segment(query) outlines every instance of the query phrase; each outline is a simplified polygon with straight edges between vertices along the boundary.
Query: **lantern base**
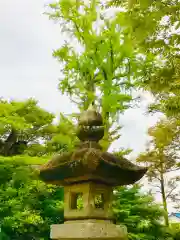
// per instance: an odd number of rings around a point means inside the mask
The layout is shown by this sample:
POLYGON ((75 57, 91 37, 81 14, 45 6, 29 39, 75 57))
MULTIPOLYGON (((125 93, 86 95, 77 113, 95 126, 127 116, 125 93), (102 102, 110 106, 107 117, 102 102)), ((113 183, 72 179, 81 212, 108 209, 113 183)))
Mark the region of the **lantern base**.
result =
POLYGON ((59 224, 51 225, 51 233, 50 235, 51 239, 58 240, 76 240, 80 239, 83 240, 89 239, 106 240, 127 240, 127 230, 125 226, 116 225, 111 222, 112 221, 106 220, 75 220, 73 221, 68 221, 63 224, 59 224))

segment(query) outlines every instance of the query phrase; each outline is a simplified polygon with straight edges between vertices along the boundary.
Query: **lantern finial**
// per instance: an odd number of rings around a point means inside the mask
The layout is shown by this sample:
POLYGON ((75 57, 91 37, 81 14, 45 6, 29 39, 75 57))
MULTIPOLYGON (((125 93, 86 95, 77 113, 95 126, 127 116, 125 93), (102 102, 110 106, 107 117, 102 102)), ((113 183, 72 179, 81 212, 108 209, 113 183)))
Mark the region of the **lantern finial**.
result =
POLYGON ((93 141, 97 142, 103 138, 104 134, 104 130, 103 121, 102 117, 100 113, 96 111, 95 106, 91 104, 87 110, 82 113, 81 114, 79 118, 78 129, 77 134, 78 138, 82 141, 93 141))

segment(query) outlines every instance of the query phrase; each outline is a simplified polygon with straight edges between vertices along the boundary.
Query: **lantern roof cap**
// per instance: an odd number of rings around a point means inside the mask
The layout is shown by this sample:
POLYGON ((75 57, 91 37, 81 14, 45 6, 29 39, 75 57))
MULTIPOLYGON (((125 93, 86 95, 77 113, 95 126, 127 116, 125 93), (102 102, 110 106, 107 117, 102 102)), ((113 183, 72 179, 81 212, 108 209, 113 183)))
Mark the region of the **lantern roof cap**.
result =
POLYGON ((71 184, 79 182, 89 181, 98 182, 115 186, 127 185, 132 184, 139 180, 143 177, 147 170, 147 168, 141 167, 134 164, 123 157, 119 157, 115 155, 108 152, 104 152, 98 142, 104 135, 104 129, 102 117, 100 113, 95 110, 94 106, 90 106, 87 111, 84 112, 80 115, 77 133, 78 137, 81 141, 74 151, 65 153, 55 156, 48 162, 44 165, 40 167, 40 178, 44 181, 48 183, 56 184, 61 185, 71 184))

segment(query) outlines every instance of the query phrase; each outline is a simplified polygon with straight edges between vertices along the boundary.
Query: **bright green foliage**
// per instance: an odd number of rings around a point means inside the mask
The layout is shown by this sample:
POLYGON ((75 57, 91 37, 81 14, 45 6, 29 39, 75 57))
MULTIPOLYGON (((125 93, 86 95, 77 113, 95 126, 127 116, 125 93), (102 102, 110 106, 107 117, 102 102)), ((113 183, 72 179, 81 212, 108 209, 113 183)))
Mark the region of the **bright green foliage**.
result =
POLYGON ((179 240, 180 238, 180 224, 178 223, 174 223, 172 224, 171 224, 170 228, 174 238, 174 240, 179 240))
POLYGON ((120 158, 123 157, 128 156, 132 151, 132 149, 129 149, 119 148, 119 151, 113 152, 114 155, 120 158))
POLYGON ((122 224, 126 225, 128 232, 128 239, 131 240, 163 240, 167 239, 172 240, 169 235, 167 230, 160 222, 162 215, 163 217, 163 212, 159 205, 156 204, 152 196, 146 193, 143 193, 139 185, 135 185, 130 187, 121 187, 117 188, 113 205, 113 209, 116 219, 116 224, 122 224))
POLYGON ((0 161, 5 161, 8 165, 8 161, 10 164, 14 162, 15 163, 19 161, 19 162, 24 164, 27 165, 40 165, 44 164, 49 160, 49 156, 38 157, 36 156, 32 157, 27 155, 16 155, 18 156, 5 157, 1 156, 0 159, 0 161))
POLYGON ((9 129, 15 129, 21 131, 23 131, 23 133, 28 135, 31 140, 32 140, 36 139, 39 135, 39 137, 45 136, 43 137, 47 137, 48 131, 50 126, 49 126, 54 118, 54 115, 49 113, 38 106, 36 101, 32 99, 27 100, 22 102, 12 101, 9 102, 4 100, 0 100, 0 115, 1 131, 1 135, 2 133, 4 138, 8 132, 9 129))
POLYGON ((155 102, 150 108, 150 110, 161 111, 165 113, 169 116, 178 116, 180 107, 179 90, 179 41, 179 22, 180 10, 179 1, 174 0, 156 1, 142 0, 107 1, 106 6, 100 2, 95 0, 84 2, 85 1, 61 0, 50 5, 50 18, 61 23, 61 33, 66 35, 66 40, 65 44, 55 51, 54 55, 62 64, 63 77, 60 81, 59 87, 62 93, 67 93, 76 104, 82 109, 86 109, 89 104, 94 100, 101 107, 106 127, 105 146, 106 150, 111 142, 117 138, 117 130, 114 136, 108 133, 109 128, 116 122, 119 114, 129 107, 132 97, 130 90, 136 87, 150 91, 155 96, 155 102), (108 6, 117 6, 117 4, 120 8, 115 7, 114 15, 110 17, 105 12, 108 6))
POLYGON ((44 183, 38 180, 36 171, 33 167, 29 167, 20 160, 14 161, 8 161, 4 158, 1 157, 0 162, 0 221, 1 231, 0 236, 4 240, 23 240, 25 239, 30 240, 34 239, 41 240, 39 239, 46 240, 50 239, 49 234, 50 225, 54 223, 61 223, 63 220, 63 190, 54 186, 44 184, 44 183))
POLYGON ((167 214, 168 216, 167 207, 167 200, 172 198, 175 202, 177 196, 179 195, 177 191, 178 189, 178 185, 179 177, 171 177, 167 174, 172 172, 178 169, 179 161, 179 140, 180 135, 179 132, 179 128, 176 124, 176 121, 165 120, 161 121, 155 126, 149 129, 149 135, 151 138, 150 146, 145 153, 140 154, 138 161, 145 163, 150 167, 147 174, 149 180, 152 184, 156 191, 161 193, 162 198, 162 202, 165 212, 166 210, 165 221, 167 226, 169 224, 167 214))
POLYGON ((0 155, 9 156, 19 155, 24 154, 31 156, 40 156, 51 155, 55 153, 59 152, 72 148, 74 139, 73 135, 75 131, 73 123, 61 114, 61 117, 57 124, 53 123, 54 119, 54 115, 40 108, 35 100, 30 99, 23 102, 19 102, 15 101, 8 102, 3 100, 0 101, 0 155))
POLYGON ((117 131, 114 131, 115 135, 108 134, 108 130, 117 119, 119 114, 129 107, 132 100, 131 90, 133 86, 134 80, 139 74, 138 69, 143 59, 136 58, 137 52, 132 43, 131 35, 127 32, 126 25, 126 20, 123 14, 118 14, 113 17, 107 16, 105 7, 95 0, 89 1, 61 0, 56 3, 50 4, 50 11, 49 16, 54 20, 60 22, 61 26, 61 32, 67 36, 67 39, 63 46, 54 51, 54 57, 58 59, 61 64, 63 76, 60 81, 59 86, 60 91, 69 95, 73 101, 77 104, 80 109, 86 109, 90 103, 95 101, 97 106, 101 108, 106 128, 106 134, 105 139, 111 143, 116 138, 117 131))
POLYGON ((39 155, 43 155, 45 150, 42 144, 40 144, 40 140, 42 142, 50 138, 51 134, 55 131, 54 127, 52 123, 54 116, 46 111, 37 106, 37 101, 30 99, 23 102, 12 101, 10 102, 3 100, 0 101, 0 155, 10 156, 20 154, 27 150, 30 155, 35 155, 35 151, 39 153, 39 155))
POLYGON ((180 112, 180 64, 179 55, 180 47, 179 43, 180 39, 180 2, 177 0, 152 1, 146 0, 117 0, 115 1, 108 1, 108 6, 118 6, 124 8, 128 27, 128 32, 136 42, 136 46, 142 51, 146 59, 146 64, 142 63, 142 67, 140 70, 144 77, 138 80, 138 85, 144 89, 152 92, 155 98, 155 103, 150 108, 150 110, 161 111, 170 116, 179 116, 180 112))
POLYGON ((56 134, 53 135, 51 140, 46 142, 46 149, 49 154, 59 153, 63 151, 71 151, 75 146, 78 142, 78 140, 76 136, 76 129, 75 125, 71 119, 70 117, 66 117, 62 114, 60 114, 60 119, 56 125, 56 134))
POLYGON ((155 103, 150 106, 149 110, 152 112, 156 111, 160 111, 164 113, 169 117, 175 117, 179 118, 180 114, 180 65, 179 56, 171 56, 172 52, 170 52, 167 57, 168 59, 165 63, 163 67, 159 67, 154 68, 151 77, 143 83, 146 89, 148 89, 152 92, 156 99, 155 103))

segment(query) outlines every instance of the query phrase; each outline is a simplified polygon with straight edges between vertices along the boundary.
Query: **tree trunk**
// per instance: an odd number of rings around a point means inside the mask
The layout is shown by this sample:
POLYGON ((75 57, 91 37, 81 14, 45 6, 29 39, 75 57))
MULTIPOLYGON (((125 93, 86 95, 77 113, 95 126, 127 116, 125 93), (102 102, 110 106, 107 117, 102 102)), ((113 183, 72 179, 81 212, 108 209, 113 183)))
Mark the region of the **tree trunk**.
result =
POLYGON ((4 150, 3 154, 4 156, 8 156, 12 154, 10 153, 12 145, 17 141, 17 132, 13 129, 12 129, 8 137, 4 143, 4 147, 3 151, 4 150))
POLYGON ((169 226, 169 221, 168 214, 167 203, 165 189, 164 175, 162 174, 164 174, 163 167, 163 162, 161 159, 161 161, 160 168, 161 166, 160 177, 161 191, 163 206, 165 212, 164 219, 164 221, 166 226, 169 226))

